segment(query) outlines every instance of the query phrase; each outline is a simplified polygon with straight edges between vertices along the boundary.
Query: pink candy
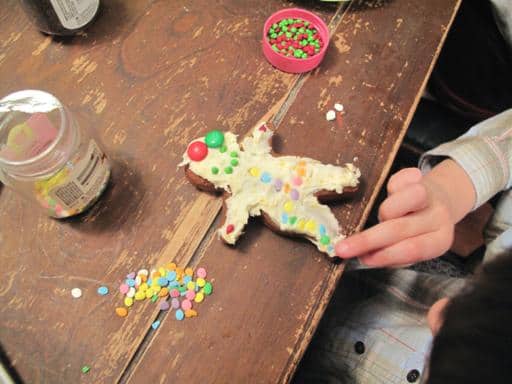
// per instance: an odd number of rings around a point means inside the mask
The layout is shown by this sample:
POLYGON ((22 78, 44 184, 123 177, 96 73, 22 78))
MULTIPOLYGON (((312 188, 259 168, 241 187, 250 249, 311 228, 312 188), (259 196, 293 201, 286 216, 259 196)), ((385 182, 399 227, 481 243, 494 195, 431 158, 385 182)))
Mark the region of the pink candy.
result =
POLYGON ((126 284, 124 283, 120 285, 119 290, 121 294, 125 294, 128 293, 130 287, 126 284))
POLYGON ((300 186, 302 183, 303 182, 301 177, 300 177, 297 176, 292 178, 292 184, 296 186, 300 186))
POLYGON ((190 300, 186 299, 184 300, 183 300, 181 304, 181 308, 186 311, 187 310, 191 309, 192 308, 192 304, 190 300))
POLYGON ((180 296, 180 292, 176 289, 172 289, 170 292, 170 296, 173 298, 176 298, 180 296))
POLYGON ((186 299, 191 300, 193 300, 194 299, 196 295, 194 291, 190 290, 186 292, 186 299))
POLYGON ((196 273, 198 277, 203 278, 205 278, 207 275, 206 269, 202 267, 201 267, 199 268, 198 268, 196 273))

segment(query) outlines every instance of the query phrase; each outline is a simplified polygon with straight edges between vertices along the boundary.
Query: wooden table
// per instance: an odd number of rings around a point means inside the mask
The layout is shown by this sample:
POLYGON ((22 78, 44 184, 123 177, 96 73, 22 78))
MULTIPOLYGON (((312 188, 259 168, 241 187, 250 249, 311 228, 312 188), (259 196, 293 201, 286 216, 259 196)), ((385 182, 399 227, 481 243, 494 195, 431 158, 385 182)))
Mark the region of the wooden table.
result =
POLYGON ((362 171, 363 182, 359 194, 332 208, 347 234, 361 228, 391 165, 457 8, 460 0, 354 0, 349 7, 297 1, 297 5, 314 10, 330 25, 332 42, 320 69, 299 77, 274 70, 265 60, 260 50, 262 25, 270 13, 295 4, 281 0, 161 1, 139 0, 105 0, 102 14, 86 34, 69 40, 45 38, 29 22, 15 0, 4 0, 0 13, 0 94, 28 88, 45 89, 60 98, 95 135, 114 163, 111 188, 86 215, 61 222, 45 217, 5 187, 0 192, 0 344, 22 379, 29 383, 187 382, 192 383, 271 383, 288 381, 307 346, 343 270, 308 243, 278 236, 254 219, 236 247, 227 247, 214 234, 220 219, 221 199, 198 191, 187 182, 177 165, 188 142, 215 127, 244 135, 259 119, 272 119, 278 127, 277 150, 283 154, 298 154, 337 164, 355 161, 362 171), (126 318, 116 316, 113 309, 123 301, 116 288, 129 271, 158 266, 173 260, 182 265, 205 266, 214 280, 214 294, 199 306, 199 317, 178 323, 172 313, 160 313, 152 302, 137 303, 126 318), (344 104, 346 111, 341 124, 326 121, 325 114, 336 101, 344 104), (101 298, 95 291, 102 283, 111 288, 111 294, 101 298), (79 300, 71 299, 70 288, 81 287, 85 294, 79 300), (157 317, 162 323, 156 331, 149 326, 157 317), (91 365, 89 374, 81 374, 81 366, 91 365))

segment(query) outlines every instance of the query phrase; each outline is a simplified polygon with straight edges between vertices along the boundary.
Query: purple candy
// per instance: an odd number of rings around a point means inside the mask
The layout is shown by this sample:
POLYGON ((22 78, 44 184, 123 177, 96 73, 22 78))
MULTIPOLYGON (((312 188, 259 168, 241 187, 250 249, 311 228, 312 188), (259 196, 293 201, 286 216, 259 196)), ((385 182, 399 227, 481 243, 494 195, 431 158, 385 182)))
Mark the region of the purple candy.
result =
POLYGON ((292 189, 290 192, 290 197, 291 199, 297 201, 295 200, 299 200, 299 193, 296 189, 292 189))
POLYGON ((165 311, 167 311, 168 310, 170 306, 166 299, 160 301, 160 310, 165 311))
POLYGON ((135 272, 130 272, 132 273, 129 273, 126 277, 129 279, 134 279, 136 276, 135 272))
POLYGON ((275 179, 274 182, 274 187, 277 192, 278 192, 282 189, 283 183, 284 182, 280 179, 275 179))
POLYGON ((175 309, 179 308, 180 307, 180 303, 178 299, 177 298, 173 298, 171 301, 171 307, 175 309))

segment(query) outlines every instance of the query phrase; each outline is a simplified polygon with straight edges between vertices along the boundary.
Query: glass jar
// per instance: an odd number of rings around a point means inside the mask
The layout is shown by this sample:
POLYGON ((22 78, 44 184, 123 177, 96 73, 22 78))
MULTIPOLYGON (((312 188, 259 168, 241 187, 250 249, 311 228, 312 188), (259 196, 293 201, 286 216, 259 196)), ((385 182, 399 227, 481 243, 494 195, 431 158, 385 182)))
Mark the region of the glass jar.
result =
POLYGON ((47 34, 60 35, 73 35, 82 31, 90 25, 94 20, 98 13, 100 4, 100 0, 20 0, 23 8, 39 29, 47 34))
POLYGON ((37 202, 51 217, 64 218, 81 213, 93 204, 105 189, 110 175, 110 163, 95 141, 81 129, 72 115, 54 96, 45 92, 34 90, 26 90, 13 93, 0 100, 0 178, 4 184, 18 192, 28 199, 37 202))

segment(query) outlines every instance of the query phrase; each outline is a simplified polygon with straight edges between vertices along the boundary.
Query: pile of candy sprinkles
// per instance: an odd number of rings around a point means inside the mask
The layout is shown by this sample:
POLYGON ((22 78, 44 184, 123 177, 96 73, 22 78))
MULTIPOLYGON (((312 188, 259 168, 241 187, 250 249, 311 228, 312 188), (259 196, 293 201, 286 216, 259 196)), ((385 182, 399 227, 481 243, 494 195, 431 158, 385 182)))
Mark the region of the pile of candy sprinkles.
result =
MULTIPOLYGON (((204 300, 205 296, 209 296, 213 290, 212 282, 206 280, 207 272, 205 268, 200 267, 195 271, 191 268, 180 268, 174 263, 170 263, 165 266, 149 271, 146 269, 141 269, 137 273, 132 272, 127 275, 125 281, 120 285, 119 290, 124 296, 124 306, 120 306, 115 309, 116 314, 121 317, 127 316, 129 308, 133 306, 136 301, 142 301, 148 299, 155 303, 158 301, 160 311, 175 310, 175 318, 180 321, 186 318, 194 317, 198 315, 197 311, 193 307, 204 300)), ((159 325, 159 321, 155 321, 152 326, 155 330, 159 325)))
POLYGON ((319 53, 324 43, 316 27, 309 22, 299 19, 293 19, 284 19, 272 25, 267 34, 268 41, 274 51, 288 57, 294 57, 298 59, 306 59, 319 53))

